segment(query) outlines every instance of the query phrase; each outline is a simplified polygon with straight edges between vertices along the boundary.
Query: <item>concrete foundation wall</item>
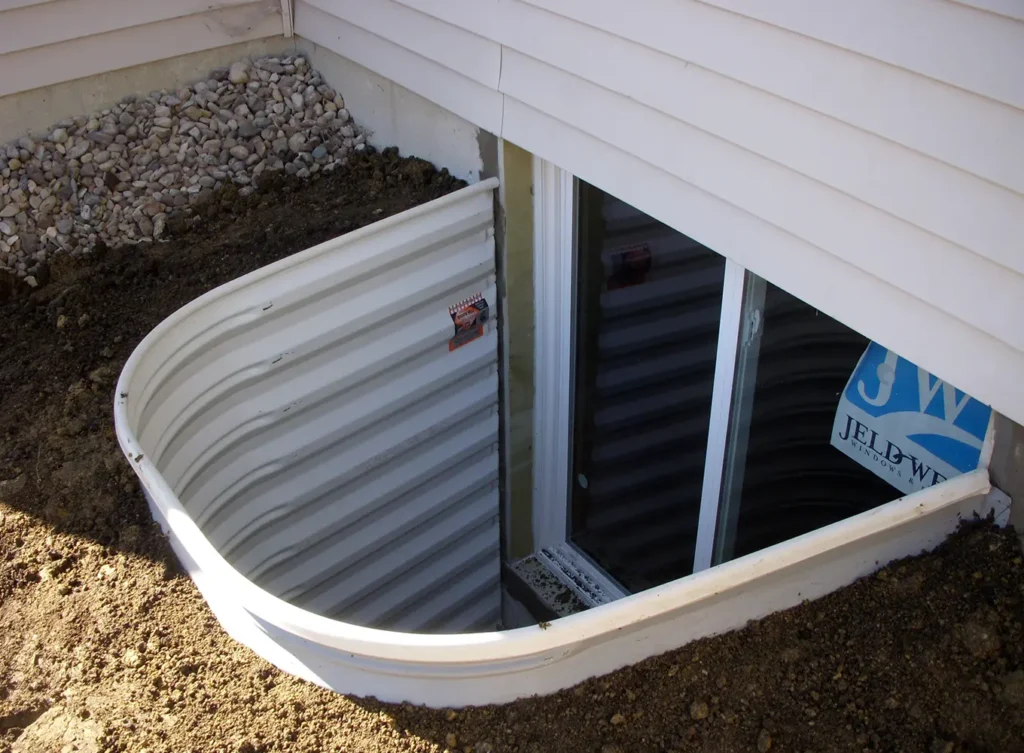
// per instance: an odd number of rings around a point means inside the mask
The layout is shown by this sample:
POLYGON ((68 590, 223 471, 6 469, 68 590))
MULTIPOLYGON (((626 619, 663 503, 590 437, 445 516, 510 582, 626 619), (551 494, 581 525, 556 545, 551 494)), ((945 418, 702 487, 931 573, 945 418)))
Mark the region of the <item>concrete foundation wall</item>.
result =
POLYGON ((127 95, 176 88, 204 78, 210 69, 223 66, 241 58, 302 53, 342 95, 357 124, 369 131, 368 142, 379 148, 397 146, 403 155, 419 156, 470 182, 497 174, 497 138, 418 95, 308 40, 275 36, 224 46, 115 70, 0 97, 0 144, 28 133, 41 133, 64 117, 95 112, 113 104, 127 95))
POLYGON ((1002 416, 996 414, 996 438, 990 470, 993 485, 1005 492, 1012 499, 1010 518, 1010 524, 1014 526, 1020 537, 1024 550, 1024 428, 1002 416))
POLYGON ((369 143, 380 148, 396 145, 403 156, 417 156, 447 169, 454 175, 470 182, 495 174, 496 166, 495 138, 463 119, 401 86, 309 40, 296 37, 296 47, 335 89, 341 92, 357 124, 367 130, 369 143))

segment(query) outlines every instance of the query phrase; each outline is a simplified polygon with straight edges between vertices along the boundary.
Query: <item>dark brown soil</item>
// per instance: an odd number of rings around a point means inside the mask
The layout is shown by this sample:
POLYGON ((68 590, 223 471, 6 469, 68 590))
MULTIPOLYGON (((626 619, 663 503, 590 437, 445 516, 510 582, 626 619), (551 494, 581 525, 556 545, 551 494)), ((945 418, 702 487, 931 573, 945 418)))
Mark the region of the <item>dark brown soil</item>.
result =
POLYGON ((1015 535, 980 524, 967 528, 933 554, 897 563, 839 593, 547 698, 526 700, 499 708, 434 711, 338 696, 282 674, 227 637, 175 561, 155 525, 113 435, 111 409, 114 380, 134 346, 155 324, 196 295, 239 274, 459 187, 449 175, 390 154, 356 159, 348 169, 306 186, 276 185, 249 202, 226 196, 168 244, 107 251, 86 265, 56 262, 48 286, 0 302, 0 753, 48 751, 436 751, 440 750, 629 753, 636 751, 872 751, 1012 753, 1024 751, 1024 565, 1015 535))
MULTIPOLYGON (((112 437, 112 388, 127 357, 148 331, 181 306, 214 287, 267 264, 466 185, 422 160, 400 159, 390 149, 383 154, 357 155, 347 166, 303 187, 291 180, 264 181, 260 194, 239 201, 236 192, 225 192, 193 219, 172 218, 167 225, 178 235, 173 242, 100 251, 85 264, 60 256, 50 266, 51 283, 27 296, 27 288, 0 305, 0 479, 28 483, 23 497, 25 509, 55 530, 88 536, 98 543, 134 552, 145 542, 125 542, 124 531, 149 523, 149 511, 139 503, 138 491, 112 437)), ((6 582, 23 577, 10 569, 0 575, 0 599, 6 582)))

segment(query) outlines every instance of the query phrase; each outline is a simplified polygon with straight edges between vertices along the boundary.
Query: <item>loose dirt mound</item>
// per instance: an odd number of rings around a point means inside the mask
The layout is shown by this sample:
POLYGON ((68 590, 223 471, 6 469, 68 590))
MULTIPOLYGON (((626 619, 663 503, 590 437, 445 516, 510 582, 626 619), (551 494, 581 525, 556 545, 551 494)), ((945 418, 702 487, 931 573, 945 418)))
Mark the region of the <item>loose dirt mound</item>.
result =
POLYGON ((559 694, 500 707, 446 713, 340 697, 284 675, 227 637, 172 557, 115 442, 111 413, 113 385, 124 361, 147 331, 182 304, 221 282, 328 238, 456 189, 458 182, 426 165, 387 154, 355 159, 349 167, 314 184, 264 186, 265 193, 241 202, 225 195, 191 229, 178 222, 172 243, 107 252, 85 267, 54 261, 52 283, 30 295, 0 302, 0 751, 332 751, 589 751, 605 753, 664 750, 743 751, 1024 751, 1024 566, 1014 535, 978 525, 957 535, 937 553, 898 564, 835 595, 559 694))

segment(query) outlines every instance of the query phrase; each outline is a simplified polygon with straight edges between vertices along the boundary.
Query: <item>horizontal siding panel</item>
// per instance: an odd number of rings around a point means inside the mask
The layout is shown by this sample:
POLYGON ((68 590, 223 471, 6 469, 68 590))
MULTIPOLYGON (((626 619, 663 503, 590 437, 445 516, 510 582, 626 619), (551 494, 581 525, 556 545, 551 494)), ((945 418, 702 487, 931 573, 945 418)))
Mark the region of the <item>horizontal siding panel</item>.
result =
POLYGON ((1024 3, 1019 0, 952 0, 958 4, 983 10, 1006 17, 1024 21, 1024 3))
POLYGON ((251 40, 281 35, 282 27, 279 3, 267 0, 261 1, 66 41, 41 47, 0 55, 0 69, 5 72, 0 78, 0 96, 33 89, 76 78, 80 78, 154 61, 251 40))
POLYGON ((497 89, 501 65, 501 50, 499 44, 468 31, 464 28, 437 19, 390 0, 375 0, 369 3, 364 0, 305 0, 308 5, 363 29, 405 49, 438 63, 491 89, 497 89))
POLYGON ((520 3, 482 4, 473 0, 401 0, 405 4, 453 23, 457 22, 506 46, 652 107, 824 183, 1023 274, 1024 256, 1018 253, 1018 239, 1024 235, 1024 198, 1019 194, 858 128, 722 75, 567 18, 520 3))
POLYGON ((474 0, 457 0, 439 5, 435 0, 403 0, 451 19, 464 18, 481 32, 494 34, 504 45, 649 106, 835 188, 1023 274, 1024 256, 1018 252, 1019 238, 1024 237, 1024 197, 860 129, 672 57, 565 18, 521 4, 503 16, 474 12, 474 0))
MULTIPOLYGON (((1019 349, 1024 351, 1024 334, 1016 324, 1024 318, 1024 278, 963 249, 771 162, 639 104, 522 55, 507 50, 504 57, 502 87, 506 94, 660 168, 857 266, 1019 349)), ((727 257, 732 254, 685 228, 679 229, 727 257)), ((784 281, 779 287, 791 289, 784 281)))
MULTIPOLYGON (((774 0, 768 4, 761 0, 702 0, 708 3, 914 72, 1020 108, 1024 108, 1024 24, 1008 23, 1005 19, 946 0, 861 0, 823 3, 819 0, 774 0)), ((1018 13, 1023 4, 1017 3, 1018 13)))
MULTIPOLYGON (((551 116, 573 129, 694 186, 773 226, 841 264, 838 269, 855 269, 877 285, 871 300, 890 294, 912 299, 921 329, 910 331, 937 347, 941 339, 927 333, 944 331, 957 319, 958 344, 982 337, 990 343, 980 350, 1019 361, 1024 341, 1011 324, 1021 317, 1024 258, 1018 252, 1024 216, 1024 112, 980 93, 966 91, 894 64, 706 3, 689 0, 638 0, 626 14, 614 0, 397 0, 404 5, 504 45, 500 90, 507 95, 502 136, 540 153, 538 145, 524 142, 508 118, 514 103, 551 116)), ((719 244, 676 218, 674 226, 804 298, 801 265, 772 270, 773 258, 749 262, 748 249, 719 244)), ((954 369, 963 388, 993 379, 972 377, 972 369, 913 347, 919 363, 954 369)), ((861 325, 880 320, 851 309, 831 315, 885 343, 884 332, 861 325)), ((646 212, 658 199, 649 189, 632 201, 646 212)), ((1015 34, 1016 22, 992 15, 985 18, 1009 26, 1002 34, 1015 34)), ((572 169, 557 151, 541 151, 555 164, 572 169)), ((600 186, 623 198, 623 180, 600 186)), ((835 287, 843 277, 822 283, 835 287)))
POLYGON ((1024 194, 1024 112, 874 60, 692 0, 637 0, 624 14, 619 0, 527 0, 529 3, 716 72, 860 128, 1024 194))
POLYGON ((0 0, 0 12, 26 7, 56 2, 56 0, 0 0))
POLYGON ((502 35, 502 28, 506 23, 519 17, 522 4, 515 0, 393 0, 402 5, 472 32, 480 36, 506 44, 502 35))
POLYGON ((1024 372, 1024 354, 1002 342, 839 258, 713 196, 676 177, 567 124, 509 97, 505 107, 505 136, 513 142, 569 170, 593 184, 722 253, 813 306, 893 350, 997 409, 1018 423, 1024 421, 1024 395, 1019 387, 1019 374, 1024 372))
POLYGON ((502 97, 497 91, 447 67, 325 12, 302 0, 297 0, 295 7, 295 33, 381 75, 430 100, 482 128, 496 134, 501 132, 502 97))
POLYGON ((93 35, 247 3, 252 0, 221 0, 213 4, 208 0, 177 0, 171 4, 164 0, 63 0, 56 2, 33 5, 0 14, 0 54, 42 46, 93 35))
MULTIPOLYGON (((990 355, 1002 354, 1019 363, 1024 337, 1013 325, 1024 312, 1024 259, 1017 251, 1024 223, 1024 112, 992 98, 992 91, 971 92, 909 69, 913 62, 880 60, 842 46, 841 38, 825 41, 696 0, 639 0, 627 13, 613 0, 388 0, 503 46, 499 91, 507 97, 499 134, 573 170, 558 153, 523 141, 507 117, 514 102, 636 159, 732 206, 732 212, 755 217, 840 264, 839 269, 855 269, 878 286, 873 294, 913 299, 921 330, 910 330, 925 342, 956 320, 962 343, 983 337, 990 355)), ((806 300, 801 265, 772 270, 773 259, 749 262, 746 249, 720 243, 675 219, 674 226, 806 300)), ((1006 385, 971 390, 971 370, 928 354, 928 349, 890 346, 975 394, 996 395, 1006 385)), ((411 68, 420 56, 400 65, 362 63, 456 112, 467 105, 427 93, 411 68)), ((861 326, 878 318, 821 307, 837 318, 885 343, 884 333, 861 326)), ((362 21, 404 46, 410 30, 387 31, 370 4, 362 21)), ((1000 39, 1016 33, 1016 22, 976 10, 951 8, 1007 26, 1000 39)), ((632 202, 646 212, 660 199, 647 190, 632 202)), ((600 187, 624 198, 620 181, 600 187)), ((905 54, 922 56, 928 48, 919 44, 905 54)), ((975 67, 970 75, 987 77, 992 69, 975 67)), ((928 21, 952 34, 939 16, 928 21)), ((988 374, 974 383, 999 382, 988 374)), ((421 55, 439 57, 421 44, 421 55)))

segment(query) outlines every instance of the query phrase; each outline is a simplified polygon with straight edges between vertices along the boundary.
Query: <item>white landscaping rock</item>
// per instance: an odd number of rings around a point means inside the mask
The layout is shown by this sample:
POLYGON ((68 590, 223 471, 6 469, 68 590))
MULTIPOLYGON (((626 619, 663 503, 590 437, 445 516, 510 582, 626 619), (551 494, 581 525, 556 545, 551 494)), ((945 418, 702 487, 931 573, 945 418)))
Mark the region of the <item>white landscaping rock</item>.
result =
POLYGON ((244 84, 249 81, 248 72, 248 65, 243 61, 239 61, 232 64, 229 69, 228 80, 233 84, 244 84))
POLYGON ((364 137, 352 124, 343 100, 302 57, 267 57, 212 70, 207 79, 182 89, 126 97, 116 104, 91 115, 73 116, 53 125, 43 136, 23 136, 0 148, 0 271, 35 281, 43 262, 56 252, 89 253, 98 241, 112 246, 163 238, 170 214, 187 214, 230 182, 239 187, 239 195, 251 194, 262 175, 280 170, 300 178, 335 168, 346 160, 350 150, 364 150, 364 137))

